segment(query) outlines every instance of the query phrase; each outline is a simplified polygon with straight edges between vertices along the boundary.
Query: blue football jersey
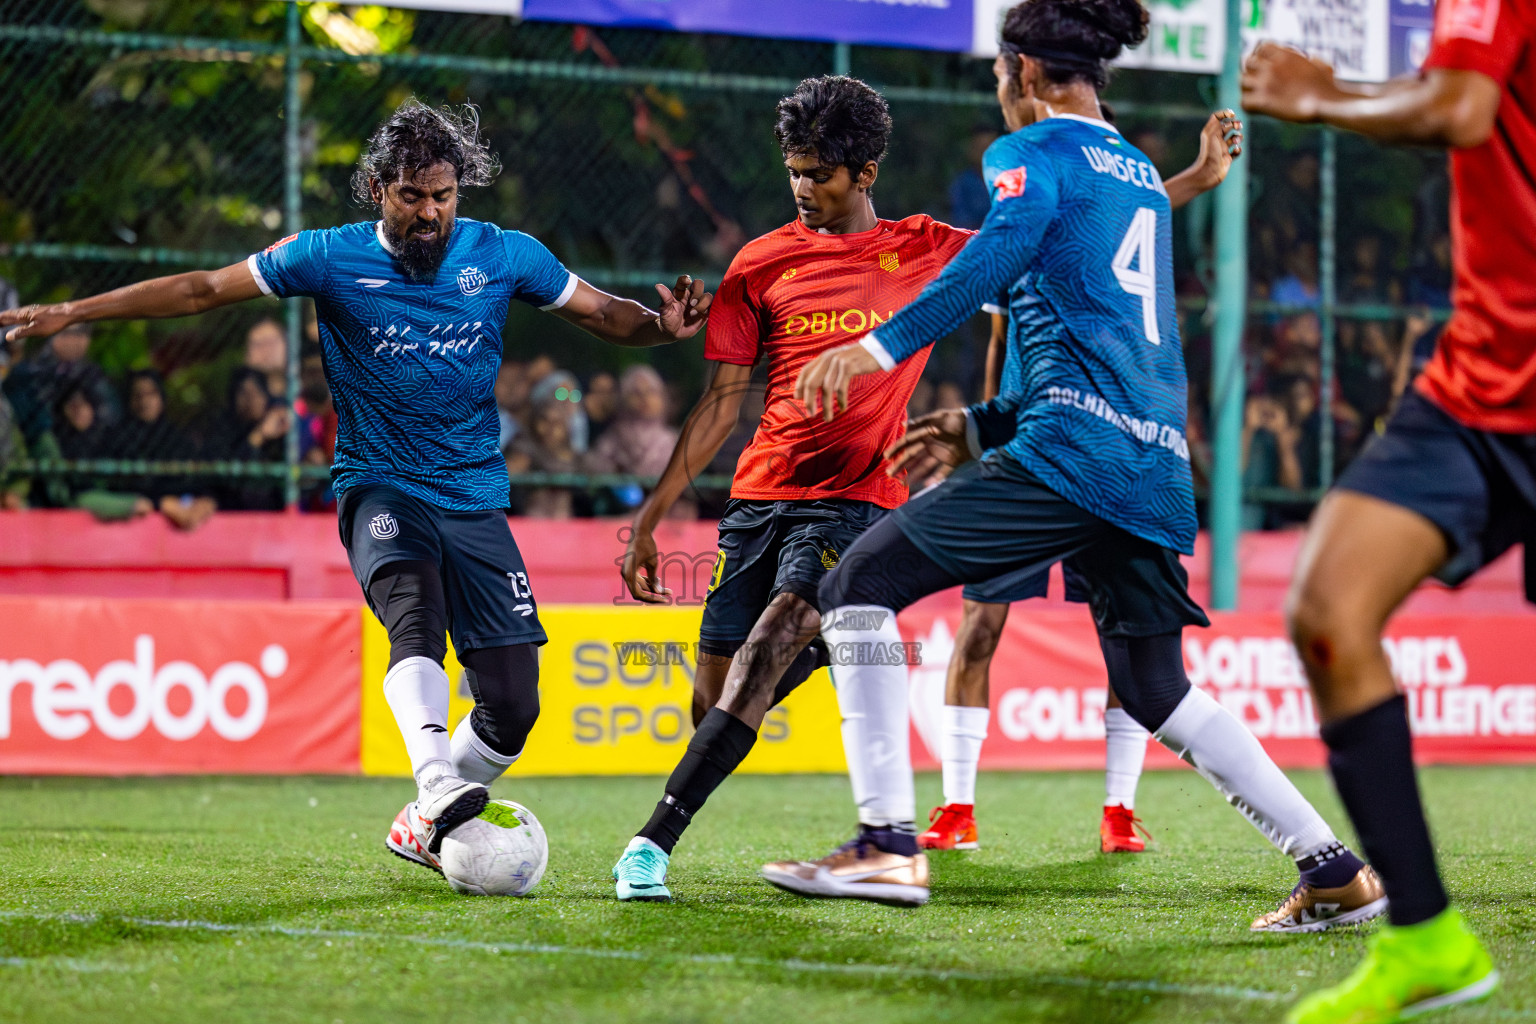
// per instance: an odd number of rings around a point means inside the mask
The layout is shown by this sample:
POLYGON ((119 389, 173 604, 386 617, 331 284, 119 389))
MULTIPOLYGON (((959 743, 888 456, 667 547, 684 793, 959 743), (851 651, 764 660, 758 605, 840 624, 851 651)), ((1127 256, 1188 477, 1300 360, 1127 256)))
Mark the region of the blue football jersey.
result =
POLYGON ((452 230, 444 260, 431 284, 410 281, 389 251, 379 223, 364 223, 300 232, 249 258, 249 265, 262 291, 279 297, 308 296, 315 300, 325 371, 339 417, 332 477, 336 493, 362 481, 383 482, 450 511, 504 509, 509 499, 508 475, 498 445, 498 418, 493 389, 502 358, 502 333, 511 300, 518 299, 548 310, 565 305, 575 290, 578 279, 532 236, 460 217, 452 230))
POLYGON ((982 448, 1000 447, 1067 500, 1139 536, 1186 554, 1192 551, 1196 528, 1188 445, 1184 433, 1187 416, 1186 378, 1174 304, 1170 206, 1162 181, 1150 161, 1106 122, 1058 115, 995 141, 984 158, 984 175, 993 187, 993 205, 980 232, 921 296, 875 332, 871 349, 898 362, 953 329, 978 306, 1006 292, 1009 334, 1002 390, 997 398, 969 409, 982 448))

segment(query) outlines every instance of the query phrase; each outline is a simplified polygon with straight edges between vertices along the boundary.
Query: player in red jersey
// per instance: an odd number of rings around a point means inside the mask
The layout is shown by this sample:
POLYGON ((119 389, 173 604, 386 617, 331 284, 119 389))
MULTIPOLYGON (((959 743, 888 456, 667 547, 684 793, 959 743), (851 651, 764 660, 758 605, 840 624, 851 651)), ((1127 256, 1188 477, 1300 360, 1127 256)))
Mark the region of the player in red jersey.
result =
POLYGON ((1313 689, 1335 784, 1390 898, 1390 925, 1373 937, 1368 957, 1347 980, 1300 1003, 1290 1019, 1311 1024, 1347 1021, 1368 1024, 1487 996, 1497 986, 1498 972, 1445 896, 1417 788, 1405 699, 1398 693, 1379 640, 1387 618, 1427 575, 1458 583, 1520 540, 1527 540, 1526 592, 1533 597, 1532 539, 1536 536, 1536 75, 1536 4, 1531 0, 1440 0, 1432 48, 1421 73, 1371 88, 1336 82, 1328 66, 1276 45, 1258 47, 1244 70, 1245 107, 1291 121, 1320 121, 1390 142, 1451 147, 1454 282, 1453 313, 1428 367, 1377 441, 1349 467, 1314 515, 1289 599, 1289 625, 1313 689))
POLYGON ((704 353, 714 365, 710 386, 691 415, 657 488, 637 513, 622 573, 637 600, 665 604, 671 595, 661 584, 653 528, 734 429, 754 365, 767 361, 766 405, 756 435, 739 460, 704 613, 695 682, 696 730, 654 813, 614 869, 619 899, 660 900, 671 898, 664 882, 669 854, 693 815, 750 751, 766 713, 826 659, 815 601, 819 581, 863 530, 907 497, 906 479, 887 475, 884 452, 903 435, 906 405, 926 363, 926 351, 894 373, 869 378, 854 389, 847 412, 831 425, 808 418, 792 395, 800 370, 818 354, 861 337, 917 296, 974 234, 920 215, 893 222, 876 216, 871 196, 892 129, 888 106, 879 93, 852 77, 808 78, 778 105, 776 131, 799 214, 796 220, 747 244, 735 258, 714 298, 704 353))

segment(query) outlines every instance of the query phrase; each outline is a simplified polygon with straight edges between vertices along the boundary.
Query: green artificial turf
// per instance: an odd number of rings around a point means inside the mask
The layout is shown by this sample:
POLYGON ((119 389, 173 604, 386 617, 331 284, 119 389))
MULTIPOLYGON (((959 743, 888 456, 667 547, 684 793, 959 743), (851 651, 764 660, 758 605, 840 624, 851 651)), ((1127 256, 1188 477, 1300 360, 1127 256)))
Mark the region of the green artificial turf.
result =
MULTIPOLYGON (((1247 922, 1282 899, 1295 879, 1292 867, 1191 771, 1148 774, 1138 804, 1157 842, 1145 856, 1097 854, 1098 774, 987 774, 979 785, 982 851, 933 856, 933 902, 919 910, 791 897, 756 879, 763 860, 822 854, 848 835, 852 808, 843 777, 739 777, 719 792, 672 859, 673 904, 618 905, 608 870, 660 794, 660 779, 540 779, 498 783, 494 794, 526 803, 543 819, 553 846, 548 874, 530 899, 457 897, 437 876, 384 853, 383 835, 411 789, 401 780, 196 778, 167 780, 0 779, 0 1021, 42 1022, 440 1021, 548 1023, 595 1020, 734 1022, 1237 1021, 1278 1020, 1296 994, 1342 977, 1362 953, 1364 936, 1356 930, 1293 938, 1249 935, 1247 922)), ((1536 871, 1531 804, 1536 768, 1426 769, 1423 781, 1452 894, 1503 968, 1506 986, 1490 1003, 1445 1015, 1446 1021, 1536 1020, 1536 871)), ((1348 829, 1324 775, 1300 772, 1297 782, 1341 831, 1348 829)), ((919 778, 920 806, 937 802, 937 778, 919 778)))

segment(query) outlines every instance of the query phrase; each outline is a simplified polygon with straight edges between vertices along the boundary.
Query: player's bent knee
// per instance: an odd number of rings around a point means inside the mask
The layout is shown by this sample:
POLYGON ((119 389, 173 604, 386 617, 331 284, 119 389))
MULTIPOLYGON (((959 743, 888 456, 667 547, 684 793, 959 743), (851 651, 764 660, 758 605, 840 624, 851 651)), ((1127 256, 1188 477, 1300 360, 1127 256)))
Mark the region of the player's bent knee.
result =
POLYGON ((1158 636, 1129 638, 1100 637, 1110 684, 1128 715, 1150 732, 1157 732, 1188 694, 1191 686, 1184 670, 1181 635, 1176 633, 1158 636))
POLYGON ((1000 642, 1003 627, 1006 621, 1006 606, 967 603, 955 641, 955 659, 963 665, 972 665, 988 662, 993 657, 1000 642), (993 610, 1000 606, 1004 613, 1000 616, 993 610))
POLYGON ((475 730, 482 740, 497 753, 510 757, 520 753, 540 713, 537 648, 530 643, 469 651, 463 655, 466 677, 475 700, 474 719, 475 730))

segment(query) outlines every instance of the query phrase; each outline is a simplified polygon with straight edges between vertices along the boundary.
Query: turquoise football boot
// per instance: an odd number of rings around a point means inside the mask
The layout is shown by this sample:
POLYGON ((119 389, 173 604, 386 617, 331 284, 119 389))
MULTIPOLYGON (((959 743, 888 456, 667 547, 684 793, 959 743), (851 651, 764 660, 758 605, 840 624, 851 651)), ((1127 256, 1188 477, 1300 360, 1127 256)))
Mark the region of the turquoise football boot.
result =
POLYGON ((641 901, 662 902, 671 900, 671 894, 665 883, 670 856, 652 841, 638 836, 631 840, 625 851, 613 869, 617 898, 622 901, 641 901))

